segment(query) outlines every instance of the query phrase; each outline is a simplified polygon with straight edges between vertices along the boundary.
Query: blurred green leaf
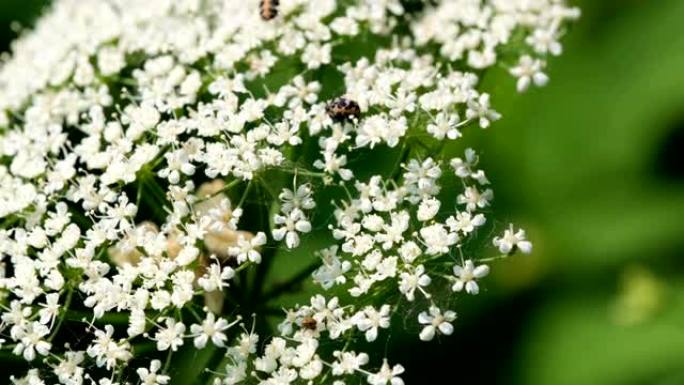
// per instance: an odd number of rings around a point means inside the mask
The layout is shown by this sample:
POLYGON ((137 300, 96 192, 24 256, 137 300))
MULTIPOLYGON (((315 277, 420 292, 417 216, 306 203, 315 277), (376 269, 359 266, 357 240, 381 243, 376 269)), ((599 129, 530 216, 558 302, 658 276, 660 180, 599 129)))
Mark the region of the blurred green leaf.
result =
MULTIPOLYGON (((621 326, 615 322, 611 308, 615 297, 603 294, 584 292, 567 294, 540 310, 532 323, 527 325, 521 355, 520 382, 527 385, 628 384, 654 384, 671 377, 684 375, 682 360, 684 356, 684 328, 681 321, 684 317, 684 297, 671 295, 663 310, 652 321, 632 326, 621 326)), ((672 292, 682 292, 684 286, 680 283, 672 292)))
POLYGON ((499 205, 512 208, 510 216, 526 215, 543 234, 530 234, 534 238, 550 243, 553 261, 560 268, 616 264, 625 260, 662 251, 664 247, 677 248, 684 246, 681 234, 684 223, 684 185, 654 178, 657 157, 673 118, 684 118, 684 35, 681 28, 681 17, 684 13, 684 1, 640 2, 613 19, 596 21, 604 24, 600 36, 589 33, 596 26, 579 24, 580 31, 570 33, 563 59, 550 63, 552 83, 548 88, 534 91, 523 97, 507 98, 502 95, 512 87, 511 80, 497 76, 486 80, 493 86, 494 99, 505 118, 492 128, 498 132, 488 137, 483 160, 492 171, 492 178, 497 187, 499 205))

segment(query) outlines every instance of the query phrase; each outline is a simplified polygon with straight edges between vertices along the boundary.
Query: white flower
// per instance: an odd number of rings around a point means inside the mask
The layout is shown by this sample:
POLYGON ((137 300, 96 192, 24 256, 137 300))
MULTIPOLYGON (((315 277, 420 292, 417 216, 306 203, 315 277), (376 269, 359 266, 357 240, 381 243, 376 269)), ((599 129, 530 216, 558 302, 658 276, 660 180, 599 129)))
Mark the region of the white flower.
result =
POLYGON ((331 59, 331 44, 318 45, 314 44, 308 44, 302 55, 302 61, 306 64, 308 69, 318 69, 321 65, 330 63, 331 59))
POLYGON ((251 354, 255 354, 259 337, 259 336, 253 333, 242 333, 238 340, 238 345, 229 349, 229 354, 238 358, 243 359, 247 358, 251 354))
POLYGON ((294 353, 295 353, 291 360, 291 364, 296 367, 302 367, 309 363, 313 359, 316 352, 319 344, 317 339, 309 337, 302 339, 296 348, 294 353))
POLYGON ((182 149, 166 153, 165 156, 167 163, 167 167, 162 169, 158 173, 158 175, 163 178, 167 178, 171 184, 175 184, 179 183, 181 175, 192 176, 195 172, 195 166, 191 163, 187 153, 182 149))
POLYGON ((83 351, 69 351, 64 353, 64 359, 61 359, 58 365, 54 369, 54 373, 62 384, 72 385, 77 385, 82 382, 84 374, 84 369, 81 365, 86 357, 83 351))
POLYGON ((320 252, 323 263, 312 275, 314 281, 319 283, 326 290, 330 288, 335 284, 343 284, 346 282, 346 278, 345 274, 351 269, 352 265, 350 261, 342 261, 337 255, 338 246, 333 246, 320 252))
POLYGON ((424 311, 420 313, 418 317, 419 323, 426 325, 422 330, 419 337, 423 341, 428 341, 432 340, 437 332, 446 335, 451 335, 453 332, 453 325, 451 324, 456 318, 456 313, 452 311, 447 311, 442 314, 441 310, 435 306, 431 306, 429 309, 429 313, 424 311))
POLYGON ((273 238, 278 241, 285 239, 286 246, 289 248, 294 248, 299 245, 300 241, 298 233, 307 233, 311 231, 311 224, 301 210, 295 207, 287 216, 275 215, 274 220, 274 224, 281 227, 278 227, 273 230, 273 238))
POLYGON ((28 361, 31 361, 36 358, 36 352, 41 355, 45 356, 48 355, 52 345, 48 342, 42 339, 49 334, 50 330, 44 325, 38 322, 32 322, 27 324, 23 327, 19 328, 14 339, 20 340, 12 352, 17 355, 23 355, 24 359, 28 361))
POLYGON ((213 313, 209 312, 202 324, 195 324, 191 325, 190 330, 193 336, 195 336, 193 342, 195 347, 201 349, 205 347, 210 338, 213 344, 219 347, 224 347, 227 337, 224 332, 231 326, 224 318, 220 318, 216 319, 213 313))
POLYGON ((235 363, 226 364, 225 368, 226 376, 224 378, 222 383, 226 385, 233 385, 238 384, 242 382, 246 379, 247 375, 247 361, 239 361, 235 363))
POLYGON ((350 180, 354 177, 353 172, 349 169, 344 167, 347 163, 347 155, 336 156, 333 152, 326 151, 322 153, 324 157, 323 161, 319 159, 314 162, 314 167, 322 169, 329 174, 339 174, 340 178, 345 181, 350 180))
POLYGON ((463 179, 472 178, 482 185, 487 185, 489 182, 486 177, 483 170, 474 170, 474 167, 478 165, 479 159, 476 153, 472 148, 465 149, 465 158, 455 158, 451 159, 450 164, 458 177, 463 179))
POLYGON ((364 147, 368 146, 372 149, 378 144, 384 142, 390 147, 394 147, 399 143, 399 139, 404 136, 408 128, 406 118, 402 117, 397 119, 389 119, 385 116, 379 115, 375 115, 363 120, 358 128, 358 131, 355 142, 358 147, 364 147))
POLYGON ((132 358, 132 354, 130 350, 130 344, 124 340, 117 342, 113 337, 114 330, 113 326, 108 324, 105 327, 104 331, 100 330, 95 330, 95 339, 87 349, 87 354, 91 357, 95 358, 97 366, 100 367, 104 365, 109 370, 115 367, 118 361, 125 362, 132 358))
POLYGON ((549 80, 548 76, 543 72, 544 62, 538 59, 534 59, 531 57, 526 55, 521 57, 518 65, 510 69, 511 74, 518 78, 517 87, 518 92, 523 92, 527 90, 532 83, 540 87, 546 85, 549 80))
POLYGON ((39 312, 40 317, 39 322, 45 325, 52 324, 55 318, 59 313, 60 307, 59 298, 59 294, 55 293, 51 293, 46 295, 46 304, 41 304, 42 308, 39 312))
POLYGON ((455 265, 453 268, 453 272, 456 277, 456 281, 452 287, 452 291, 458 292, 462 291, 464 287, 467 293, 475 295, 479 293, 479 287, 475 279, 481 279, 488 275, 489 271, 489 267, 486 265, 480 265, 475 267, 472 260, 466 260, 463 266, 455 265))
POLYGON ((405 370, 402 365, 395 365, 394 367, 390 367, 386 359, 385 359, 381 368, 377 373, 369 374, 367 378, 367 382, 371 385, 404 385, 404 381, 399 377, 405 370))
POLYGON ((487 189, 481 193, 475 186, 466 187, 465 191, 457 197, 457 203, 466 205, 466 210, 470 212, 474 211, 478 208, 483 208, 488 206, 490 201, 493 199, 493 193, 491 189, 487 189))
MULTIPOLYGON (((169 355, 191 338, 190 350, 213 345, 226 357, 225 373, 215 376, 213 385, 232 385, 246 381, 267 385, 357 382, 361 379, 323 377, 324 368, 338 375, 365 375, 371 385, 403 385, 401 366, 390 367, 385 361, 377 374, 362 369, 371 359, 366 353, 351 352, 320 343, 353 341, 351 333, 363 332, 367 341, 377 340, 379 330, 390 326, 394 309, 376 294, 387 291, 414 301, 418 290, 428 299, 427 287, 452 264, 454 251, 481 244, 474 233, 486 220, 480 212, 493 197, 473 149, 449 162, 466 190, 456 199, 460 212, 440 193, 447 161, 442 145, 463 135, 461 128, 474 123, 485 128, 499 118, 480 80, 505 51, 520 90, 549 81, 544 72, 547 55, 559 54, 566 22, 580 15, 561 0, 442 1, 408 18, 401 0, 342 2, 332 1, 273 1, 273 20, 237 0, 133 0, 99 1, 57 0, 33 30, 21 35, 12 52, 0 59, 0 240, 1 344, 35 365, 24 377, 9 380, 26 385, 60 382, 66 385, 124 385, 119 381, 138 381, 145 385, 164 385, 173 382, 160 363, 132 346, 148 338, 169 355), (232 338, 228 321, 216 314, 224 301, 236 299, 226 289, 235 275, 260 283, 268 265, 249 271, 261 258, 270 230, 280 249, 298 247, 302 234, 311 232, 314 217, 321 231, 312 241, 328 242, 312 279, 326 289, 344 283, 354 302, 314 295, 309 304, 289 309, 279 329, 285 338, 268 338, 263 356, 257 356, 259 335, 252 331, 232 338), (66 307, 88 310, 83 323, 57 321, 66 307), (337 47, 361 40, 374 43, 351 56, 339 54, 337 47), (69 341, 69 333, 84 334, 85 351, 71 351, 82 345, 50 344, 69 341), (128 321, 115 326, 105 322, 112 313, 128 314, 128 321), (388 159, 370 154, 396 147, 388 159), (330 98, 346 98, 349 103, 327 105, 330 98), (275 191, 291 177, 294 188, 275 191), (397 29, 408 32, 400 39, 390 38, 397 29), (198 319, 185 335, 189 315, 198 319), (214 180, 197 187, 193 181, 214 180), (242 202, 233 207, 228 196, 242 202)), ((420 315, 424 337, 451 333, 451 313, 434 308, 420 315)), ((483 266, 454 267, 454 288, 476 294, 483 266)), ((532 250, 523 232, 510 229, 493 243, 504 253, 532 250)), ((268 314, 256 314, 253 325, 263 325, 268 314)), ((239 307, 252 296, 237 297, 239 307)))
POLYGON ((170 381, 170 377, 167 375, 157 374, 157 373, 161 367, 161 362, 158 360, 152 360, 149 369, 145 368, 138 368, 136 372, 140 378, 142 385, 165 385, 170 381))
POLYGON ((365 353, 358 354, 354 352, 346 352, 336 351, 332 354, 338 359, 332 363, 332 371, 333 375, 338 376, 345 374, 353 375, 355 371, 358 371, 361 367, 369 362, 369 356, 365 353))
POLYGON ((167 317, 165 321, 166 327, 162 328, 155 334, 154 338, 156 341, 157 350, 162 351, 169 350, 176 351, 183 343, 183 334, 186 330, 186 326, 182 322, 178 322, 172 318, 167 317))
POLYGON ((501 115, 490 107, 490 98, 489 94, 484 93, 480 95, 469 99, 467 103, 466 117, 470 120, 475 119, 479 119, 479 126, 484 129, 489 127, 492 122, 500 119, 501 115))
POLYGON ((412 241, 408 241, 403 244, 398 250, 399 255, 405 263, 411 263, 422 254, 422 250, 420 248, 416 243, 412 241))
POLYGON ((383 249, 388 250, 393 247, 394 244, 398 244, 402 242, 404 238, 404 233, 409 229, 410 215, 405 211, 400 211, 402 212, 391 213, 390 218, 391 223, 382 225, 382 231, 375 235, 375 240, 382 244, 383 249))
POLYGON ((439 140, 443 140, 445 137, 452 140, 462 137, 461 132, 457 128, 459 122, 459 118, 457 114, 448 114, 441 112, 435 118, 433 122, 427 126, 427 132, 439 140))
POLYGON ((412 158, 405 167, 406 171, 404 174, 405 182, 408 190, 411 194, 415 195, 417 199, 410 198, 412 202, 417 202, 426 197, 431 197, 437 195, 440 190, 437 180, 441 177, 442 171, 438 163, 431 158, 427 158, 422 163, 412 158))
POLYGON ((423 199, 420 204, 417 212, 417 216, 418 220, 424 222, 430 220, 435 217, 435 216, 439 211, 441 203, 438 199, 434 198, 423 199))
POLYGON ((312 209, 317 205, 312 197, 312 190, 310 185, 306 184, 302 184, 293 191, 284 187, 278 198, 282 201, 281 207, 281 211, 286 214, 291 213, 294 209, 307 210, 312 209))
POLYGON ((498 247, 499 251, 504 254, 509 254, 514 252, 519 249, 522 253, 529 254, 532 250, 532 243, 526 240, 525 230, 520 229, 516 232, 513 227, 513 225, 510 225, 509 229, 505 230, 503 237, 494 237, 493 242, 494 246, 498 247))
POLYGON ((258 250, 259 248, 267 243, 266 235, 262 232, 258 232, 255 236, 248 240, 243 234, 238 235, 237 244, 238 245, 228 248, 228 254, 237 258, 237 264, 241 264, 248 260, 255 263, 261 263, 261 255, 258 250))
POLYGON ((446 224, 452 232, 461 232, 464 236, 474 231, 476 227, 481 227, 486 221, 486 217, 482 214, 478 214, 474 215, 467 211, 465 212, 457 212, 455 218, 452 216, 447 219, 446 224))
POLYGON ((400 275, 399 289, 401 293, 405 295, 408 301, 413 301, 415 298, 415 290, 418 289, 424 294, 426 298, 430 298, 430 295, 422 288, 428 286, 431 282, 431 278, 425 273, 425 269, 423 265, 418 265, 413 272, 402 272, 400 275))
POLYGON ((236 74, 235 77, 229 79, 222 76, 216 78, 213 82, 209 84, 208 90, 211 94, 216 95, 220 97, 224 97, 233 93, 248 93, 244 85, 243 78, 243 74, 236 74))
POLYGON ((458 242, 459 238, 457 234, 452 232, 448 232, 444 226, 440 224, 434 224, 420 229, 420 235, 426 248, 425 252, 430 255, 436 255, 448 253, 450 247, 454 245, 458 242))
POLYGON ((357 313, 359 318, 357 322, 357 326, 360 331, 365 332, 365 337, 368 342, 374 341, 377 337, 379 328, 388 328, 390 324, 390 319, 389 315, 391 310, 389 305, 385 304, 378 310, 371 306, 366 307, 362 312, 357 313))
POLYGON ((551 53, 552 55, 559 56, 562 52, 562 46, 558 40, 557 31, 553 28, 537 28, 531 35, 527 36, 526 43, 533 47, 536 53, 541 54, 551 53))
POLYGON ((217 290, 221 290, 225 287, 229 287, 228 281, 234 278, 235 272, 230 266, 222 267, 217 261, 209 265, 206 273, 197 280, 198 285, 208 292, 211 292, 217 290))

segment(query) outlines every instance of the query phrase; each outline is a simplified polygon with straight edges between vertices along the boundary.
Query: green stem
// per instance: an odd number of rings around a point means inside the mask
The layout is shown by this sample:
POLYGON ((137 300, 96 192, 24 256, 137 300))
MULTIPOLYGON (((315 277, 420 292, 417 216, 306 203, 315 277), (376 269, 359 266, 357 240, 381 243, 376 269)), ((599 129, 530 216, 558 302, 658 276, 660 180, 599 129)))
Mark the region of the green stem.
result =
POLYGON ((213 198, 230 190, 237 185, 243 181, 239 179, 235 179, 226 185, 221 189, 215 193, 203 198, 198 200, 196 203, 200 203, 213 198))
POLYGON ((267 292, 264 296, 267 302, 291 290, 301 283, 301 282, 307 278, 322 264, 317 260, 311 264, 306 267, 301 271, 287 281, 281 284, 275 285, 274 288, 267 292))
POLYGON ((55 327, 52 333, 49 337, 47 341, 50 342, 54 339, 58 332, 61 326, 66 318, 68 311, 69 313, 69 308, 71 304, 74 290, 73 288, 69 288, 64 304, 62 309, 60 310, 61 314, 55 327))

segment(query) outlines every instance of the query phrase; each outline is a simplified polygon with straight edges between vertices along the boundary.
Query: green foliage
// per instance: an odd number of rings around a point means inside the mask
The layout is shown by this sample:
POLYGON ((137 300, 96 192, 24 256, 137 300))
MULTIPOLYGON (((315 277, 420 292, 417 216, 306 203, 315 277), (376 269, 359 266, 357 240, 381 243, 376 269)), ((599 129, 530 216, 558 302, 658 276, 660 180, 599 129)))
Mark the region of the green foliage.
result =
MULTIPOLYGON (((493 128, 499 132, 486 138, 484 159, 498 188, 498 205, 508 207, 512 217, 526 216, 533 239, 537 240, 536 270, 544 271, 534 289, 541 298, 525 325, 512 354, 518 357, 517 378, 520 384, 672 384, 684 381, 684 335, 681 327, 684 316, 681 255, 684 223, 684 183, 668 175, 681 175, 682 164, 658 164, 664 150, 684 119, 684 36, 681 24, 684 1, 650 2, 583 2, 584 18, 568 37, 564 59, 551 63, 552 85, 523 98, 509 99, 493 96, 505 118, 493 128), (668 293, 662 297, 661 311, 650 315, 636 325, 621 327, 609 310, 616 300, 619 273, 630 263, 638 263, 653 272, 668 293)), ((507 89, 510 85, 499 79, 489 79, 495 89, 507 89)), ((515 278, 501 277, 508 283, 515 278)), ((518 269, 508 274, 521 274, 518 269)))

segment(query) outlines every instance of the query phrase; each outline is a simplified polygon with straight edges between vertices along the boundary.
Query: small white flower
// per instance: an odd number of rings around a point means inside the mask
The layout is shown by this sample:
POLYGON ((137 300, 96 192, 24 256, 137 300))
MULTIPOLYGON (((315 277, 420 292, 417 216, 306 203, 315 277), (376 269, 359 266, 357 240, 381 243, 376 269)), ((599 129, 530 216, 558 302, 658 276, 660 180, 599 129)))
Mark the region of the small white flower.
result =
POLYGON ((430 220, 436 216, 440 209, 441 203, 438 199, 434 198, 423 199, 420 204, 418 208, 417 215, 418 220, 424 222, 430 220))
POLYGON ((532 249, 532 243, 526 240, 525 230, 520 229, 516 232, 513 227, 513 225, 510 225, 509 229, 505 230, 503 237, 494 237, 493 242, 494 246, 498 247, 499 251, 504 254, 509 254, 514 252, 518 249, 525 254, 531 253, 532 249))
POLYGON ((548 76, 543 72, 544 62, 538 59, 534 59, 527 55, 521 57, 518 65, 510 69, 511 74, 518 78, 517 87, 518 92, 523 92, 527 90, 531 84, 533 84, 539 87, 545 86, 549 80, 548 76))
POLYGON ((85 355, 83 351, 67 351, 64 355, 64 359, 61 359, 58 365, 54 367, 54 373, 62 384, 80 384, 84 375, 84 368, 80 364, 85 360, 85 355))
POLYGON ((195 167, 191 162, 185 150, 181 149, 164 154, 165 155, 167 167, 160 170, 157 174, 162 178, 166 178, 172 184, 178 184, 182 175, 192 176, 195 172, 195 167))
POLYGON ((322 64, 329 64, 331 61, 331 48, 332 48, 330 44, 319 45, 315 44, 308 44, 301 57, 302 61, 306 64, 308 69, 315 69, 319 68, 322 64))
POLYGON ((51 293, 46 295, 46 304, 41 304, 42 308, 39 312, 40 317, 39 322, 45 325, 52 324, 55 318, 59 313, 61 305, 59 302, 59 294, 55 293, 51 293))
POLYGON ((452 287, 452 291, 458 292, 462 291, 464 287, 467 293, 475 295, 479 293, 479 287, 476 280, 483 278, 489 274, 489 267, 486 265, 480 265, 475 267, 472 260, 466 260, 463 266, 455 265, 453 268, 453 272, 456 277, 456 281, 452 287))
POLYGON ((193 341, 195 347, 202 350, 206 345, 210 338, 213 344, 219 347, 224 347, 227 337, 224 332, 231 326, 224 318, 220 318, 216 319, 213 313, 209 312, 202 324, 192 324, 190 330, 195 337, 193 341))
POLYGON ((321 267, 316 270, 312 275, 314 281, 319 283, 326 290, 330 288, 335 284, 343 284, 347 281, 345 274, 351 269, 352 265, 350 261, 342 261, 337 255, 338 246, 333 246, 320 252, 323 263, 321 267))
POLYGON ((159 369, 161 369, 161 362, 158 360, 152 360, 149 369, 145 368, 138 368, 136 372, 140 378, 142 385, 165 385, 170 381, 170 377, 167 375, 158 374, 159 369))
POLYGON ((355 352, 344 352, 336 351, 332 354, 338 359, 332 363, 332 371, 333 375, 338 376, 345 374, 352 375, 362 367, 360 366, 366 365, 369 361, 369 356, 365 353, 356 354, 355 352))
POLYGON ((484 208, 488 206, 490 201, 493 199, 493 193, 491 189, 487 189, 481 193, 475 186, 470 186, 466 187, 465 191, 457 197, 457 203, 466 205, 466 211, 472 212, 479 208, 484 208))
POLYGON ((392 367, 390 367, 386 359, 385 359, 382 366, 380 370, 376 373, 369 374, 367 378, 367 382, 371 385, 404 385, 404 381, 399 377, 405 370, 402 366, 398 364, 392 367))
POLYGON ((183 345, 183 334, 186 330, 186 326, 182 322, 178 322, 172 318, 167 317, 165 321, 166 327, 161 329, 155 334, 154 338, 156 341, 157 350, 162 351, 169 350, 176 351, 179 347, 183 345))
POLYGON ((427 312, 424 311, 419 314, 418 319, 420 324, 426 325, 422 330, 419 337, 423 341, 428 341, 432 340, 437 332, 446 335, 451 335, 454 329, 452 323, 456 318, 456 313, 452 311, 447 311, 442 314, 441 310, 435 306, 431 306, 427 312))
POLYGON ((467 103, 468 107, 466 111, 466 116, 468 120, 479 119, 479 124, 481 128, 485 129, 489 127, 491 123, 500 119, 501 115, 490 107, 490 98, 489 94, 484 93, 474 98, 470 98, 467 103))
POLYGON ((36 353, 44 356, 48 355, 52 345, 43 338, 48 335, 50 331, 46 326, 38 322, 32 322, 19 329, 14 339, 19 340, 20 341, 13 350, 13 353, 17 355, 23 355, 24 359, 28 361, 31 361, 36 358, 36 353))
POLYGON ((279 199, 281 200, 281 211, 286 214, 291 213, 294 209, 309 210, 315 208, 316 204, 312 196, 312 190, 310 185, 306 184, 299 185, 295 191, 285 188, 282 191, 279 195, 279 199))
POLYGON ((442 141, 445 137, 452 140, 462 137, 462 135, 458 128, 459 118, 457 114, 447 114, 442 112, 437 115, 432 123, 427 126, 427 132, 437 139, 442 141))
POLYGON ((557 56, 562 53, 562 45, 558 40, 557 31, 553 28, 536 28, 533 33, 526 38, 526 43, 533 47, 536 53, 543 54, 551 53, 552 55, 557 56))
POLYGON ((324 160, 317 159, 314 163, 314 167, 319 169, 323 169, 326 173, 331 174, 337 173, 341 179, 347 181, 353 179, 353 172, 349 169, 344 167, 347 163, 347 155, 336 156, 333 152, 326 151, 323 152, 324 160))
POLYGON ((237 346, 231 347, 228 353, 231 355, 240 359, 245 359, 256 352, 257 345, 259 338, 259 336, 253 333, 242 333, 238 340, 237 346))
POLYGON ((266 235, 262 232, 258 232, 255 236, 248 240, 243 234, 238 235, 237 244, 238 245, 228 248, 228 254, 237 258, 237 264, 241 264, 248 260, 255 263, 261 263, 261 255, 258 250, 259 248, 267 243, 266 235))
POLYGON ((113 337, 114 330, 113 326, 108 324, 109 325, 105 325, 104 331, 100 330, 95 330, 95 339, 87 349, 87 354, 91 357, 95 358, 98 367, 104 366, 109 370, 115 367, 119 361, 126 362, 132 358, 132 354, 130 350, 130 344, 124 340, 117 342, 113 337))
POLYGON ((247 362, 243 360, 236 363, 232 363, 226 364, 225 369, 226 375, 223 379, 222 383, 226 385, 234 385, 242 383, 246 379, 247 375, 247 362))
POLYGON ((453 158, 450 162, 451 167, 454 169, 455 173, 458 177, 463 179, 472 178, 482 185, 487 185, 489 182, 483 170, 474 170, 474 167, 478 165, 479 159, 476 153, 472 148, 465 149, 465 158, 453 158))
POLYGON ((295 207, 287 216, 275 215, 274 219, 274 223, 277 227, 273 230, 273 238, 278 241, 285 239, 286 246, 291 249, 296 247, 300 244, 300 239, 298 233, 307 233, 311 231, 311 224, 301 210, 295 207))
POLYGON ((408 241, 403 244, 398 250, 399 255, 405 263, 411 263, 422 254, 422 250, 420 248, 416 243, 412 241, 408 241))
POLYGON ((424 294, 426 298, 430 298, 430 295, 423 288, 427 286, 431 283, 431 278, 425 273, 425 269, 423 265, 418 265, 413 272, 401 272, 400 277, 399 288, 400 292, 406 296, 408 301, 413 301, 415 298, 415 290, 418 289, 424 294))
POLYGON ((450 247, 454 245, 458 242, 459 238, 457 234, 453 232, 449 232, 442 224, 437 223, 432 225, 421 228, 419 232, 424 244, 426 248, 425 252, 430 255, 436 255, 448 253, 450 247))
POLYGON ((221 267, 217 260, 209 265, 206 273, 197 280, 198 285, 208 292, 211 292, 217 290, 221 290, 225 287, 229 287, 228 281, 234 278, 235 272, 230 266, 221 267))
POLYGON ((478 214, 474 215, 467 211, 465 212, 457 212, 455 218, 452 216, 447 219, 446 224, 452 232, 459 232, 466 235, 474 231, 476 227, 481 227, 486 221, 486 217, 482 214, 478 214))
POLYGON ((375 341, 377 337, 379 328, 388 328, 390 324, 390 319, 389 315, 391 310, 389 305, 385 304, 378 310, 371 306, 366 307, 362 312, 357 313, 358 317, 357 326, 360 331, 365 332, 365 337, 368 342, 375 341))

